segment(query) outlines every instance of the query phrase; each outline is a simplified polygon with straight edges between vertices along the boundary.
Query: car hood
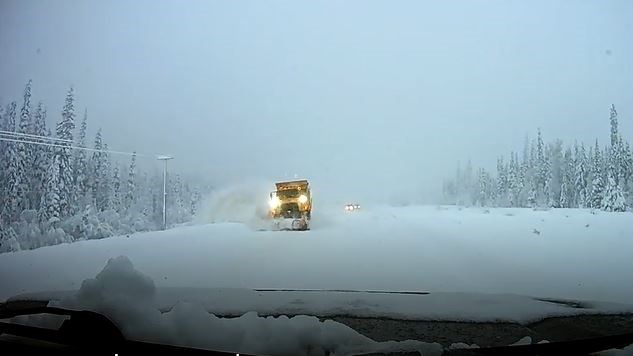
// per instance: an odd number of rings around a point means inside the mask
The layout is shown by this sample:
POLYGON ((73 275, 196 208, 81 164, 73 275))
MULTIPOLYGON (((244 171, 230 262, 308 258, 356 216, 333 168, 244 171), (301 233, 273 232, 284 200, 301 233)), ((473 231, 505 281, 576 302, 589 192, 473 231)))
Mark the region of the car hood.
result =
MULTIPOLYGON (((633 305, 579 300, 557 299, 507 294, 389 291, 255 289, 192 288, 156 288, 151 303, 165 315, 184 303, 199 305, 207 312, 221 318, 235 318, 254 312, 260 317, 299 316, 308 315, 342 324, 375 341, 397 341, 414 340, 439 344, 446 348, 455 344, 468 346, 472 344, 482 347, 496 347, 519 343, 527 344, 540 342, 565 341, 629 333, 633 330, 633 305)), ((49 306, 66 306, 63 301, 76 296, 77 291, 55 291, 24 294, 8 299, 7 304, 18 303, 22 301, 44 301, 49 306)))
MULTIPOLYGON (((452 292, 388 291, 366 290, 311 290, 285 289, 189 288, 157 287, 153 298, 156 306, 162 311, 168 311, 179 302, 189 302, 201 304, 208 312, 218 316, 237 316, 254 311, 261 315, 310 315, 322 317, 340 316, 386 318, 400 320, 432 320, 486 322, 511 322, 525 324, 551 317, 581 315, 633 313, 633 305, 598 301, 577 300, 507 294, 462 293, 452 292)), ((8 301, 27 300, 50 301, 53 305, 58 301, 74 295, 77 291, 41 291, 43 292, 20 294, 8 299, 8 301)))

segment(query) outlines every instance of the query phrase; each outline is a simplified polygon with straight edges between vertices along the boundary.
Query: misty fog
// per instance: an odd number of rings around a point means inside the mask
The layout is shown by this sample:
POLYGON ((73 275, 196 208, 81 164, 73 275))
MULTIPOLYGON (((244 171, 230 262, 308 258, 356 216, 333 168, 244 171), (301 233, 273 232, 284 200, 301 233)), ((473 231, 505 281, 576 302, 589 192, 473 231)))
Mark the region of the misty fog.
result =
POLYGON ((437 201, 443 179, 469 158, 479 166, 493 168, 498 153, 521 149, 526 135, 534 136, 539 126, 546 138, 608 142, 608 108, 614 103, 622 114, 619 128, 624 136, 632 136, 633 90, 632 1, 572 2, 554 1, 496 2, 348 1, 342 2, 242 1, 4 1, 0 2, 0 105, 19 98, 26 81, 33 79, 33 95, 47 105, 49 126, 57 122, 68 87, 75 87, 78 113, 87 107, 90 117, 90 138, 101 126, 111 149, 174 155, 173 169, 220 186, 300 177, 309 179, 318 198, 401 203, 437 201))

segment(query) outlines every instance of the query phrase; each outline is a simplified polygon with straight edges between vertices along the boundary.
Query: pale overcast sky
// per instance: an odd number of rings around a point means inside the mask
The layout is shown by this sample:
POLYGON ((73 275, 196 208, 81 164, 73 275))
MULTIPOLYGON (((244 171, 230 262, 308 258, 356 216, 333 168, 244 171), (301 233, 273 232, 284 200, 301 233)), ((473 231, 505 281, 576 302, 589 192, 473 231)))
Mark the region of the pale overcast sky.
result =
POLYGON ((325 196, 386 200, 408 196, 413 200, 429 201, 441 192, 441 177, 452 174, 457 163, 470 157, 477 164, 493 168, 498 154, 522 148, 524 137, 541 127, 547 140, 557 136, 568 142, 578 139, 590 142, 596 137, 607 143, 609 105, 618 107, 623 135, 633 138, 633 1, 141 1, 0 1, 0 103, 20 99, 25 82, 33 78, 33 95, 48 107, 50 126, 58 119, 68 86, 76 87, 78 113, 88 107, 91 136, 100 126, 111 149, 174 154, 177 169, 222 183, 245 179, 282 179, 295 173, 309 179, 325 196))

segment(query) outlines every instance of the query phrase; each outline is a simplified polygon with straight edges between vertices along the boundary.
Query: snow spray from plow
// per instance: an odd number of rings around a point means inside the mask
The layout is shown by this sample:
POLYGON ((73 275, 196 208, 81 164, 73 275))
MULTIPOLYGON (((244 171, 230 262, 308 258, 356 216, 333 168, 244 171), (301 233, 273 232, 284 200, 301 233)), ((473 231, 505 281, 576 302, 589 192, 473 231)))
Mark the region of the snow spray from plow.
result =
POLYGON ((201 210, 197 217, 197 223, 242 223, 256 230, 267 227, 270 223, 267 215, 268 211, 267 202, 265 198, 269 192, 270 183, 264 182, 245 182, 222 188, 216 191, 203 201, 201 210))

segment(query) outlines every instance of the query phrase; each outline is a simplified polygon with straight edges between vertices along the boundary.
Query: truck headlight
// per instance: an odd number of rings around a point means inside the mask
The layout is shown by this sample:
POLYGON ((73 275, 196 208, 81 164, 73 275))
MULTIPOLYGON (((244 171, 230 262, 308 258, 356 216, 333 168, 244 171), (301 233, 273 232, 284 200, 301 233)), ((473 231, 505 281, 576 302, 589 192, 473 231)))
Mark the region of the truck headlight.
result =
POLYGON ((307 203, 308 199, 309 198, 305 195, 300 195, 298 199, 299 202, 303 204, 307 203))
POLYGON ((275 196, 269 200, 269 205, 271 209, 275 209, 279 207, 281 205, 281 201, 280 201, 279 197, 275 196))

